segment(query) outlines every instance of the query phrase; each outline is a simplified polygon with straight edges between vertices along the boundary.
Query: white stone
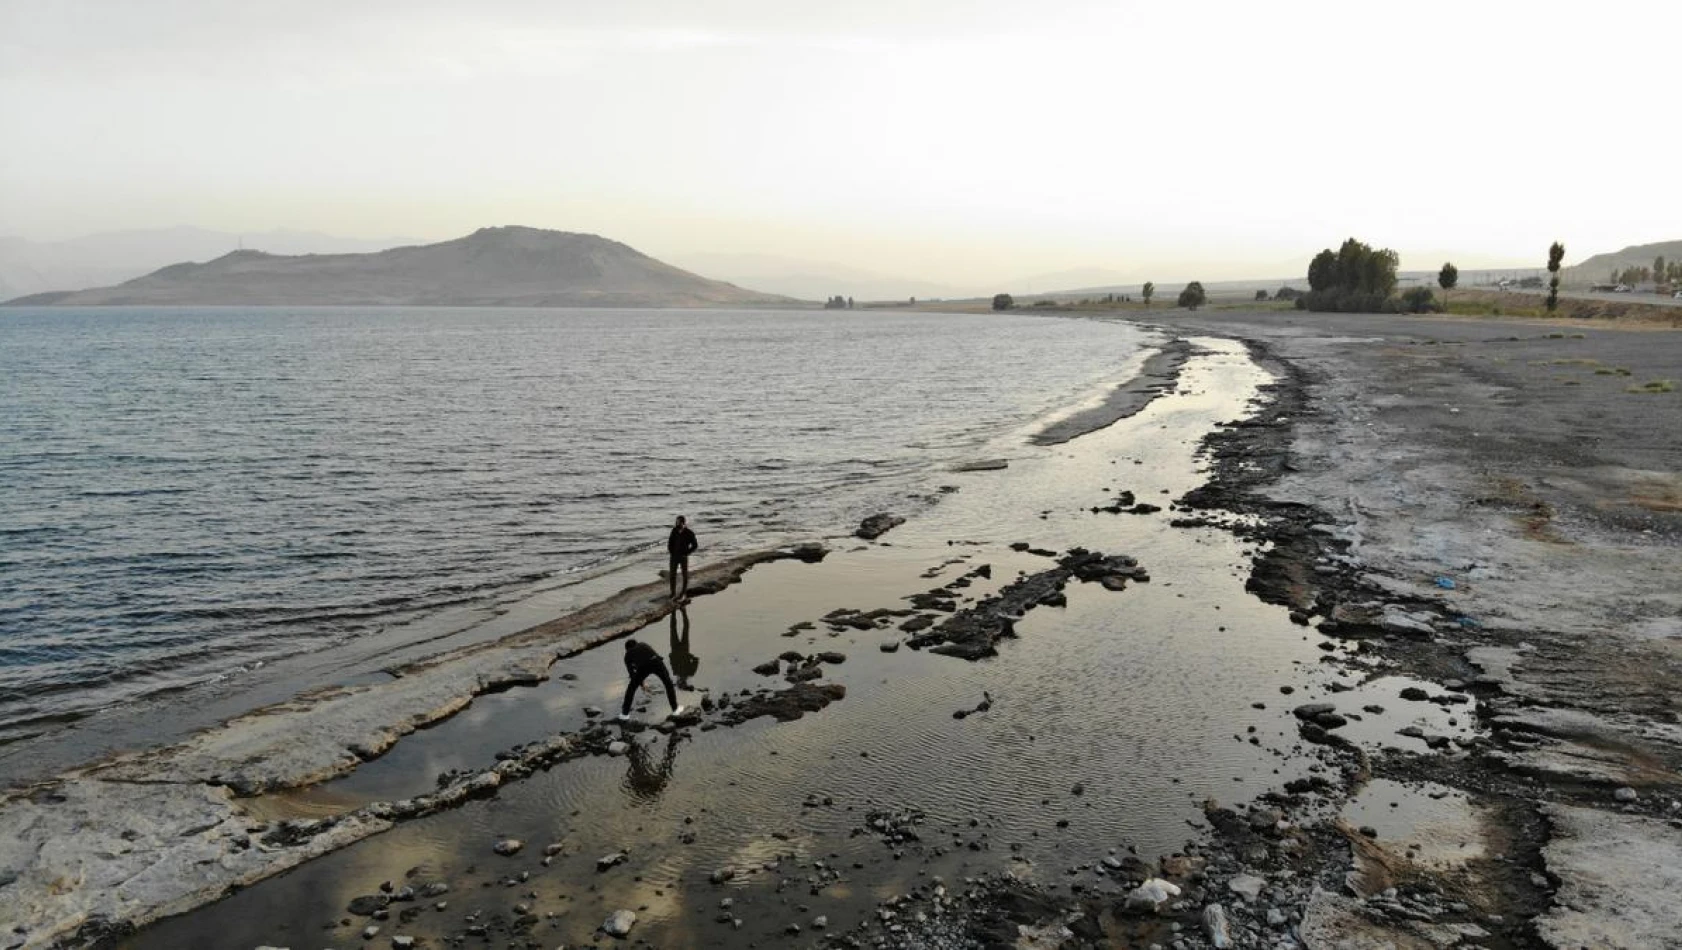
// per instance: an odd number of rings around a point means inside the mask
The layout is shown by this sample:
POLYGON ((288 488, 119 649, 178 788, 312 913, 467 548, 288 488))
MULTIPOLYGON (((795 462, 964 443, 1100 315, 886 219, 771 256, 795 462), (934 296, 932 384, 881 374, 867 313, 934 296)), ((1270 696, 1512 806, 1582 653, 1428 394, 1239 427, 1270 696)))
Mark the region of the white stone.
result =
POLYGON ((1228 928, 1228 924, 1224 909, 1221 904, 1215 903, 1205 907, 1202 917, 1205 930, 1215 950, 1230 950, 1234 945, 1228 928))
POLYGON ((1156 911, 1169 900, 1180 895, 1181 890, 1177 885, 1159 878, 1151 878, 1127 894, 1125 901, 1126 907, 1156 911))
POLYGON ((616 911, 605 920, 601 928, 607 934, 617 937, 625 937, 630 931, 638 918, 634 911, 621 909, 616 911))
POLYGON ((1229 880, 1228 886, 1231 891, 1249 901, 1255 901, 1266 884, 1262 878, 1246 874, 1236 876, 1229 880))

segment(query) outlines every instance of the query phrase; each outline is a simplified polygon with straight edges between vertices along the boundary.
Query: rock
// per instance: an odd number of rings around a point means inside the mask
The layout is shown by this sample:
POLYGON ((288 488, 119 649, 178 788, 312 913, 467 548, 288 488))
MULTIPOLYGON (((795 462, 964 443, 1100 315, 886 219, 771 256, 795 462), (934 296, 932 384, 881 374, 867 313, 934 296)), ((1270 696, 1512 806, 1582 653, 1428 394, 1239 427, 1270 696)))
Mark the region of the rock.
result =
POLYGON ((752 671, 757 674, 768 676, 775 675, 781 670, 780 661, 773 659, 752 667, 752 671))
POLYGON ((905 519, 888 513, 880 513, 865 518, 854 532, 855 536, 867 540, 873 540, 895 527, 904 523, 905 519))
POLYGON ((1632 803, 1637 801, 1639 796, 1635 789, 1631 787, 1625 786, 1617 789, 1614 793, 1615 800, 1625 803, 1632 803))
POLYGON ((1158 912, 1169 900, 1180 895, 1181 890, 1177 885, 1159 878, 1150 878, 1126 895, 1125 904, 1128 909, 1158 912))
POLYGON ((379 934, 380 930, 379 925, 371 924, 365 927, 360 934, 363 940, 370 940, 379 934))
POLYGON ((1400 691, 1399 695, 1401 699, 1409 701, 1425 701, 1429 699, 1429 695, 1424 689, 1417 687, 1407 687, 1400 691))
POLYGON ((1234 877, 1228 881, 1228 888, 1234 893, 1249 901, 1255 901, 1266 884, 1262 878, 1252 875, 1242 874, 1234 877))
POLYGON ((811 922, 811 928, 818 930, 826 929, 828 925, 827 916, 821 915, 814 918, 811 922))
POLYGON ((712 872, 709 878, 710 882, 716 885, 729 881, 735 877, 735 871, 731 868, 721 868, 712 872))
POLYGON ((1386 632, 1399 634, 1417 639, 1429 639, 1435 636, 1435 630, 1425 618, 1430 615, 1410 614, 1394 609, 1383 612, 1377 625, 1386 632))
POLYGON ((621 909, 614 912, 607 918, 601 926, 601 930, 611 936, 623 937, 629 934, 637 919, 637 915, 633 911, 621 909))
POLYGON ((585 706, 583 712, 586 717, 593 718, 601 716, 604 712, 601 708, 594 706, 585 706))
POLYGON ((1107 574, 1100 578, 1100 583, 1105 589, 1113 591, 1120 591, 1125 590, 1128 582, 1128 578, 1121 575, 1113 574, 1107 574))
POLYGON ((608 754, 614 756, 620 756, 626 754, 630 747, 627 742, 620 740, 616 740, 609 743, 607 747, 608 754))
POLYGON ((896 653, 900 648, 900 642, 896 640, 881 643, 879 648, 881 652, 888 653, 896 653))
POLYGON ((604 872, 628 860, 628 854, 624 851, 607 854, 597 859, 596 868, 598 872, 604 872))
POLYGON ((384 894, 371 894, 357 897, 351 900, 346 908, 348 913, 358 916, 370 916, 376 912, 385 908, 390 903, 390 898, 384 894))
POLYGON ((846 658, 845 654, 834 651, 825 651, 817 654, 816 658, 819 662, 833 664, 841 664, 845 662, 846 658))
POLYGON ((397 950, 411 950, 415 947, 416 939, 411 936, 398 935, 392 937, 391 944, 397 950))
POLYGON ((1323 714, 1332 712, 1336 709, 1335 704, 1322 702, 1299 705, 1292 710, 1293 715, 1300 719, 1311 720, 1323 714))
POLYGON ((520 851, 524 845, 520 839, 512 838, 506 838, 498 841, 492 848, 497 855, 510 856, 520 851))
POLYGON ((1268 908, 1265 919, 1268 925, 1274 927, 1279 927, 1285 924, 1287 920, 1286 916, 1282 911, 1277 908, 1268 908))
POLYGON ((1227 919, 1222 905, 1215 903, 1204 908, 1202 921, 1211 944, 1217 950, 1230 950, 1234 945, 1229 931, 1227 919))

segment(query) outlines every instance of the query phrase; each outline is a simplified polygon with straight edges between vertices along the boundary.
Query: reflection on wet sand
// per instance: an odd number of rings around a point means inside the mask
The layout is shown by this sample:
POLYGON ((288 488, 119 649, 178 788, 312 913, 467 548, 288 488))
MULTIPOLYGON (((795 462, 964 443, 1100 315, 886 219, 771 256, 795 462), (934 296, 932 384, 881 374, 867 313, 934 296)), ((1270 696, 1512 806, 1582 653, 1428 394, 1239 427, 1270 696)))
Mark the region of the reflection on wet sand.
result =
POLYGON ((636 737, 628 739, 628 748, 625 754, 629 767, 623 785, 632 798, 641 802, 652 802, 659 799, 674 774, 674 767, 679 744, 684 740, 680 732, 674 732, 664 737, 663 747, 657 764, 651 752, 654 746, 660 744, 659 740, 645 744, 636 737))
POLYGON ((679 606, 669 615, 670 633, 670 664, 679 688, 685 690, 694 689, 690 681, 699 669, 699 659, 691 649, 691 624, 687 606, 679 606))

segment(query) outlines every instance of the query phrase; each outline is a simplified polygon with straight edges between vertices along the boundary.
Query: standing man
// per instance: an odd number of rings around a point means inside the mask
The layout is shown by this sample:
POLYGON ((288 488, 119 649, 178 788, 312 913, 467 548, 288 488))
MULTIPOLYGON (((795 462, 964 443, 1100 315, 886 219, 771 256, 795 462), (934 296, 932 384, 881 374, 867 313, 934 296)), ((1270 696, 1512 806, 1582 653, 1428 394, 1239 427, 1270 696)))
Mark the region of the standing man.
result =
POLYGON ((652 647, 633 638, 626 641, 625 654, 625 665, 630 678, 617 721, 624 722, 629 719, 636 692, 649 675, 656 675, 665 690, 671 709, 670 717, 676 717, 682 714, 684 707, 677 702, 675 687, 664 660, 652 647))
POLYGON ((698 549, 698 542, 694 533, 688 527, 684 516, 678 515, 668 539, 669 569, 668 573, 670 584, 672 602, 681 602, 687 598, 688 576, 688 556, 698 549), (681 592, 678 585, 678 574, 681 569, 682 576, 681 592))

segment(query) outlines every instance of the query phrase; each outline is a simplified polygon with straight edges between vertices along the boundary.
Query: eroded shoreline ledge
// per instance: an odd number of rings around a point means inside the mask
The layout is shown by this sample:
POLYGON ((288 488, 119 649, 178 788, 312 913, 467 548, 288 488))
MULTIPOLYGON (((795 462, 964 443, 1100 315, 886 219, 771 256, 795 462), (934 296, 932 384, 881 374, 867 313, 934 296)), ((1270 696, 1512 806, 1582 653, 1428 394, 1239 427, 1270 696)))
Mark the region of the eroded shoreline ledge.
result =
POLYGON ((1043 446, 1064 444, 1076 438, 1101 429, 1140 412, 1158 396, 1175 388, 1181 369, 1195 348, 1184 338, 1175 338, 1166 343, 1146 360, 1137 375, 1113 389, 1100 404, 1080 411, 1047 426, 1028 440, 1033 444, 1043 446))
MULTIPOLYGON (((387 682, 321 689, 238 717, 177 744, 93 763, 27 789, 8 790, 0 800, 0 929, 6 950, 90 944, 194 907, 388 828, 403 814, 366 808, 305 836, 263 836, 240 800, 263 792, 315 784, 352 770, 417 729, 446 719, 489 691, 543 682, 556 662, 641 628, 671 610, 664 582, 631 587, 591 606, 487 644, 466 647, 389 671, 393 678, 387 682)), ((815 543, 742 554, 694 572, 691 594, 713 594, 739 581, 753 565, 784 559, 820 561, 828 551, 815 543)), ((578 740, 568 735, 555 737, 556 747, 533 755, 564 757, 578 740)), ((478 790, 462 788, 463 799, 478 790)))

